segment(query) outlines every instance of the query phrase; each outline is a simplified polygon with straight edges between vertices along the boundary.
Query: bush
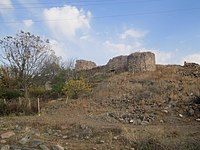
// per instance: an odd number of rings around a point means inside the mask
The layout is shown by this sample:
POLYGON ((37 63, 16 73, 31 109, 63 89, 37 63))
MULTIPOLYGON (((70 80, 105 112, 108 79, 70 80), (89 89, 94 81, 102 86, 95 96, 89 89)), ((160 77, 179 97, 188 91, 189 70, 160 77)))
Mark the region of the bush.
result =
POLYGON ((101 82, 106 79, 106 76, 102 74, 97 74, 99 75, 95 75, 91 80, 94 82, 101 82))
POLYGON ((62 83, 60 82, 57 83, 52 85, 52 91, 57 93, 62 94, 62 90, 65 84, 63 81, 62 83))
POLYGON ((164 150, 165 149, 163 145, 161 144, 159 140, 155 139, 150 137, 151 138, 140 139, 137 143, 137 149, 140 150, 164 150))
POLYGON ((38 111, 37 104, 37 100, 33 101, 32 102, 31 111, 27 106, 27 101, 24 99, 20 99, 22 100, 20 104, 18 100, 13 100, 9 101, 9 100, 5 102, 3 99, 0 99, 0 116, 17 115, 17 116, 20 115, 32 115, 37 113, 38 111))
POLYGON ((46 93, 46 91, 44 87, 39 86, 37 87, 33 87, 29 89, 29 93, 31 97, 41 97, 45 95, 46 93))
POLYGON ((72 79, 68 81, 67 80, 64 86, 63 91, 67 96, 68 96, 73 99, 77 99, 80 95, 85 95, 89 94, 90 90, 91 92, 91 87, 87 81, 85 79, 81 78, 79 79, 75 79, 77 80, 72 79))
POLYGON ((5 88, 7 89, 0 89, 0 98, 3 99, 15 99, 21 96, 22 94, 19 90, 13 89, 9 89, 5 88))

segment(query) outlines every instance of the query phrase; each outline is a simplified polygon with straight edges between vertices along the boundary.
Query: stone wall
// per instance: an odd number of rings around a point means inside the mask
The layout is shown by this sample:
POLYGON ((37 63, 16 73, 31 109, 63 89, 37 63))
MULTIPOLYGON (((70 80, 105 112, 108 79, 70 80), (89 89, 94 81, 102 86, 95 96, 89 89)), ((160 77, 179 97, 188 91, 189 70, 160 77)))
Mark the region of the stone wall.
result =
POLYGON ((156 69, 155 58, 155 54, 150 52, 140 52, 142 53, 136 52, 138 53, 133 53, 128 56, 127 59, 127 65, 128 71, 134 73, 148 71, 155 71, 156 69))
POLYGON ((184 62, 184 64, 183 68, 181 72, 183 76, 187 76, 200 78, 200 65, 195 63, 190 63, 184 62))
POLYGON ((111 59, 110 59, 106 66, 107 67, 107 71, 112 72, 112 71, 115 72, 113 71, 118 72, 122 72, 127 71, 127 56, 117 56, 119 57, 115 57, 111 59))
POLYGON ((75 70, 78 71, 91 69, 96 67, 96 63, 95 63, 91 61, 81 60, 77 60, 75 66, 75 70))
POLYGON ((127 56, 118 56, 111 59, 110 59, 108 63, 104 66, 97 67, 95 63, 90 61, 82 60, 77 60, 76 63, 75 68, 77 71, 88 70, 87 73, 89 72, 94 73, 100 71, 98 72, 107 73, 112 72, 119 73, 128 71, 134 73, 148 71, 155 71, 156 69, 155 58, 155 54, 150 52, 140 52, 142 53, 136 52, 138 53, 133 53, 127 56))

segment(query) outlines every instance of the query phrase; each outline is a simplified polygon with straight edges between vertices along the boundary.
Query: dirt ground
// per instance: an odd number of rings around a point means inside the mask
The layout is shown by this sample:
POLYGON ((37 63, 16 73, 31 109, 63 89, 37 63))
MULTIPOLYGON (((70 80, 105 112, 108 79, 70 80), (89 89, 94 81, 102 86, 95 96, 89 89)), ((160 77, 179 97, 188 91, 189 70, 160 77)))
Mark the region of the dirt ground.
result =
POLYGON ((133 75, 126 73, 115 75, 105 76, 101 74, 94 75, 91 79, 93 82, 93 91, 89 97, 81 97, 75 100, 70 99, 66 100, 65 98, 56 100, 51 100, 41 104, 41 114, 30 116, 12 116, 0 117, 0 135, 9 131, 14 132, 13 136, 6 138, 0 138, 0 147, 6 144, 10 145, 11 149, 36 149, 49 150, 37 145, 33 148, 33 144, 38 143, 33 140, 38 140, 50 149, 59 150, 65 149, 70 150, 160 150, 200 150, 200 106, 199 101, 200 91, 200 82, 199 78, 195 77, 182 76, 177 72, 177 68, 170 67, 162 69, 162 67, 157 69, 157 72, 133 75), (27 136, 31 138, 23 145, 19 143, 20 139, 27 136), (60 149, 53 146, 59 145, 60 149))
POLYGON ((81 149, 85 150, 89 149, 93 150, 94 149, 144 149, 199 149, 200 143, 200 122, 198 122, 193 118, 181 118, 176 120, 176 123, 154 123, 146 125, 136 125, 112 122, 102 119, 97 119, 100 114, 104 114, 110 112, 105 108, 101 108, 90 99, 67 100, 67 103, 64 99, 57 101, 54 100, 45 105, 40 116, 39 115, 33 116, 24 116, 16 117, 18 116, 2 117, 0 118, 1 126, 0 134, 10 130, 15 131, 16 135, 8 140, 6 144, 16 145, 20 139, 26 134, 32 134, 32 138, 43 140, 46 145, 50 147, 57 144, 61 145, 67 149, 73 149, 71 150, 81 149))

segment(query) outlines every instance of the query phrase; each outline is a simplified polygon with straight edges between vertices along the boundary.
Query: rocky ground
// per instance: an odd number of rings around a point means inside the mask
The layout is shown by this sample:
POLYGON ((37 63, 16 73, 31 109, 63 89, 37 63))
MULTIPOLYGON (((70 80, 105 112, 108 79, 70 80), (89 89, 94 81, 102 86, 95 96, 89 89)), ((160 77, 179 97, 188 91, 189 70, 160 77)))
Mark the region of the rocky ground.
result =
POLYGON ((89 97, 83 97, 76 100, 68 100, 64 99, 54 100, 50 100, 46 103, 42 105, 42 111, 40 115, 26 116, 17 116, 13 115, 4 117, 0 117, 0 146, 1 150, 27 150, 31 149, 50 150, 100 150, 104 149, 117 150, 178 150, 196 150, 200 149, 200 79, 196 76, 190 76, 184 73, 184 68, 179 69, 179 67, 173 66, 164 67, 158 65, 157 72, 151 72, 143 74, 136 74, 122 73, 105 77, 98 73, 98 81, 95 82, 95 76, 90 80, 93 81, 93 91, 89 97))

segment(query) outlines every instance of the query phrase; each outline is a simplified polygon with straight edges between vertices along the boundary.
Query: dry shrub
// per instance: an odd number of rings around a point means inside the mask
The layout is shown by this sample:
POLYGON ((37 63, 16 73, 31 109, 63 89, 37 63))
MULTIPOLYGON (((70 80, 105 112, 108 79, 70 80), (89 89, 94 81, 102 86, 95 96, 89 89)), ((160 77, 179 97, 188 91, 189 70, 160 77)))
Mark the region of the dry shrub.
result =
POLYGON ((29 115, 36 114, 38 111, 37 105, 37 101, 32 101, 31 111, 27 106, 27 101, 23 100, 20 102, 17 100, 8 101, 0 100, 0 116, 11 115, 29 115))

